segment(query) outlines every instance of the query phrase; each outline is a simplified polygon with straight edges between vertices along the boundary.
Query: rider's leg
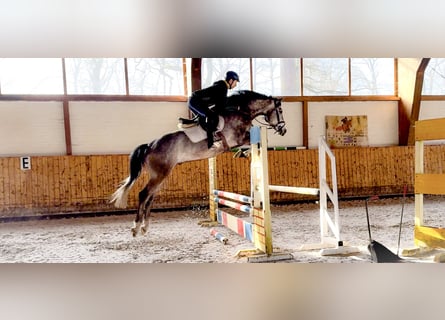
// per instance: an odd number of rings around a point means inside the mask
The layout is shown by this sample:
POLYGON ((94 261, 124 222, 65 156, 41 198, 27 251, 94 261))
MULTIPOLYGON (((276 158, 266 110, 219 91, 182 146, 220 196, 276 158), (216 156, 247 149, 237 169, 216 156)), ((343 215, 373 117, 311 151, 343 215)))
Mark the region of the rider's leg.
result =
POLYGON ((207 112, 209 111, 208 107, 204 106, 200 106, 199 104, 195 103, 193 99, 190 99, 188 103, 188 106, 191 111, 196 115, 197 115, 201 118, 205 118, 207 116, 207 112))
POLYGON ((215 141, 215 139, 214 135, 217 129, 219 119, 218 115, 214 112, 210 111, 208 114, 207 119, 207 134, 208 148, 212 147, 215 141))
POLYGON ((207 136, 208 148, 212 147, 214 143, 214 134, 216 130, 218 125, 219 119, 218 115, 207 107, 205 106, 200 106, 196 104, 194 104, 190 100, 188 104, 189 108, 192 112, 196 114, 205 121, 205 128, 204 128, 207 132, 207 136))

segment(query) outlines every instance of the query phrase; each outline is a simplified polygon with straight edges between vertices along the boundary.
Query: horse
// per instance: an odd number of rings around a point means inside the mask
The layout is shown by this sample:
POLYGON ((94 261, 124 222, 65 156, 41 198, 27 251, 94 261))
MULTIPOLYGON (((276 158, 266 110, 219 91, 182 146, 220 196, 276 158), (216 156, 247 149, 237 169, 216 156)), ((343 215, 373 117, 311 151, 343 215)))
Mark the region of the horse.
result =
POLYGON ((129 176, 123 180, 118 188, 113 194, 110 200, 117 208, 126 208, 129 191, 144 169, 148 171, 149 179, 146 185, 139 193, 139 204, 131 232, 135 236, 140 232, 144 235, 148 230, 148 221, 154 197, 159 190, 163 182, 169 175, 175 166, 180 163, 214 157, 233 148, 249 144, 250 140, 250 130, 253 120, 260 116, 264 116, 263 121, 278 134, 282 136, 286 134, 286 130, 280 98, 265 95, 249 90, 241 90, 228 97, 226 108, 220 115, 220 121, 225 125, 219 133, 220 140, 216 147, 208 148, 206 139, 193 143, 184 130, 169 133, 148 143, 138 145, 130 155, 129 164, 129 176))

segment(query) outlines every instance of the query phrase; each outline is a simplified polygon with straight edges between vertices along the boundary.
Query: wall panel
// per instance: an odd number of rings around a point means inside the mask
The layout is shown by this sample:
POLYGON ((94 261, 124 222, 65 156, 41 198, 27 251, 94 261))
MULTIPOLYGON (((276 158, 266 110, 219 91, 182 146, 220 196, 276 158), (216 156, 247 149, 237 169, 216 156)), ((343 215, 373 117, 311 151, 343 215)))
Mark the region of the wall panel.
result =
POLYGON ((317 148, 319 136, 326 134, 325 115, 347 116, 360 115, 366 115, 368 120, 368 138, 369 146, 385 146, 398 145, 398 101, 372 101, 338 102, 309 102, 308 112, 309 148, 317 148))
POLYGON ((63 108, 61 102, 41 102, 19 101, 12 102, 8 101, 0 101, 0 156, 39 155, 60 155, 66 153, 64 123, 63 108))
POLYGON ((146 143, 163 135, 177 130, 178 117, 188 117, 188 109, 186 103, 182 102, 89 102, 76 101, 70 103, 71 134, 73 154, 77 155, 96 154, 116 154, 129 153, 140 144, 146 143))

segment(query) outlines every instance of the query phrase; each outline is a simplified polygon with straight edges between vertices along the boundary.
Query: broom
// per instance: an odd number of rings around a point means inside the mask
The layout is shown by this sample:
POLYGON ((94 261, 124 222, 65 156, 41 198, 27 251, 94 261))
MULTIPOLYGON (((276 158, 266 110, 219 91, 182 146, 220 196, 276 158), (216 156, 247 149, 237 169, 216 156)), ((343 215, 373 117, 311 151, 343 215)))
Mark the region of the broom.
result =
POLYGON ((403 217, 405 201, 407 189, 407 185, 404 185, 403 197, 402 204, 401 216, 400 221, 399 228, 398 245, 397 252, 397 256, 399 256, 400 245, 401 237, 401 233, 403 217))

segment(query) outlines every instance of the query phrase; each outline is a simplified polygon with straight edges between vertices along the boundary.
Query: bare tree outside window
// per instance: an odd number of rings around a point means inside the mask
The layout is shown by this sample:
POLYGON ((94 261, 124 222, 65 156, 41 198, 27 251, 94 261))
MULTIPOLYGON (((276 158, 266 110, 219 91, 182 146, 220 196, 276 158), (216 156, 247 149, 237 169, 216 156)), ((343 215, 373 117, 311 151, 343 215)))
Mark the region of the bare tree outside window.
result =
POLYGON ((214 82, 225 78, 226 72, 230 70, 235 71, 239 75, 241 80, 235 90, 251 89, 250 84, 250 59, 246 58, 202 58, 202 87, 204 88, 209 86, 213 84, 214 82))
POLYGON ((130 94, 143 95, 184 95, 184 79, 182 62, 182 58, 129 58, 127 60, 128 68, 129 88, 130 94))
MULTIPOLYGON (((348 58, 303 58, 222 58, 202 58, 202 87, 210 86, 214 82, 224 78, 227 71, 232 70, 239 74, 241 81, 235 90, 251 89, 261 93, 279 96, 301 96, 301 79, 303 76, 303 95, 308 96, 377 95, 394 95, 394 58, 351 58, 351 79, 349 79, 348 58), (303 64, 303 70, 299 70, 301 60, 303 64), (349 94, 349 84, 352 90, 349 94), (253 78, 251 83, 251 73, 253 78)), ((63 84, 62 59, 30 58, 2 58, 0 62, 0 94, 63 94, 63 84)), ((67 94, 126 94, 124 58, 65 58, 67 81, 67 94)), ((127 58, 128 70, 129 94, 138 95, 185 95, 184 80, 185 75, 190 86, 190 70, 184 75, 183 58, 127 58)), ((445 94, 445 59, 431 59, 425 73, 423 94, 440 95, 445 94)), ((186 60, 190 66, 190 58, 186 60)))
POLYGON ((445 58, 431 58, 428 64, 424 73, 424 79, 422 93, 424 95, 445 95, 445 58))
POLYGON ((258 92, 265 94, 281 96, 296 96, 300 95, 300 66, 299 59, 293 58, 255 58, 253 61, 253 89, 258 92))
POLYGON ((303 58, 303 92, 305 96, 321 96, 344 95, 348 95, 348 58, 303 58))
POLYGON ((124 60, 120 58, 65 58, 67 81, 67 90, 69 94, 125 94, 124 60))
POLYGON ((388 58, 351 58, 351 95, 394 95, 394 59, 388 58))

